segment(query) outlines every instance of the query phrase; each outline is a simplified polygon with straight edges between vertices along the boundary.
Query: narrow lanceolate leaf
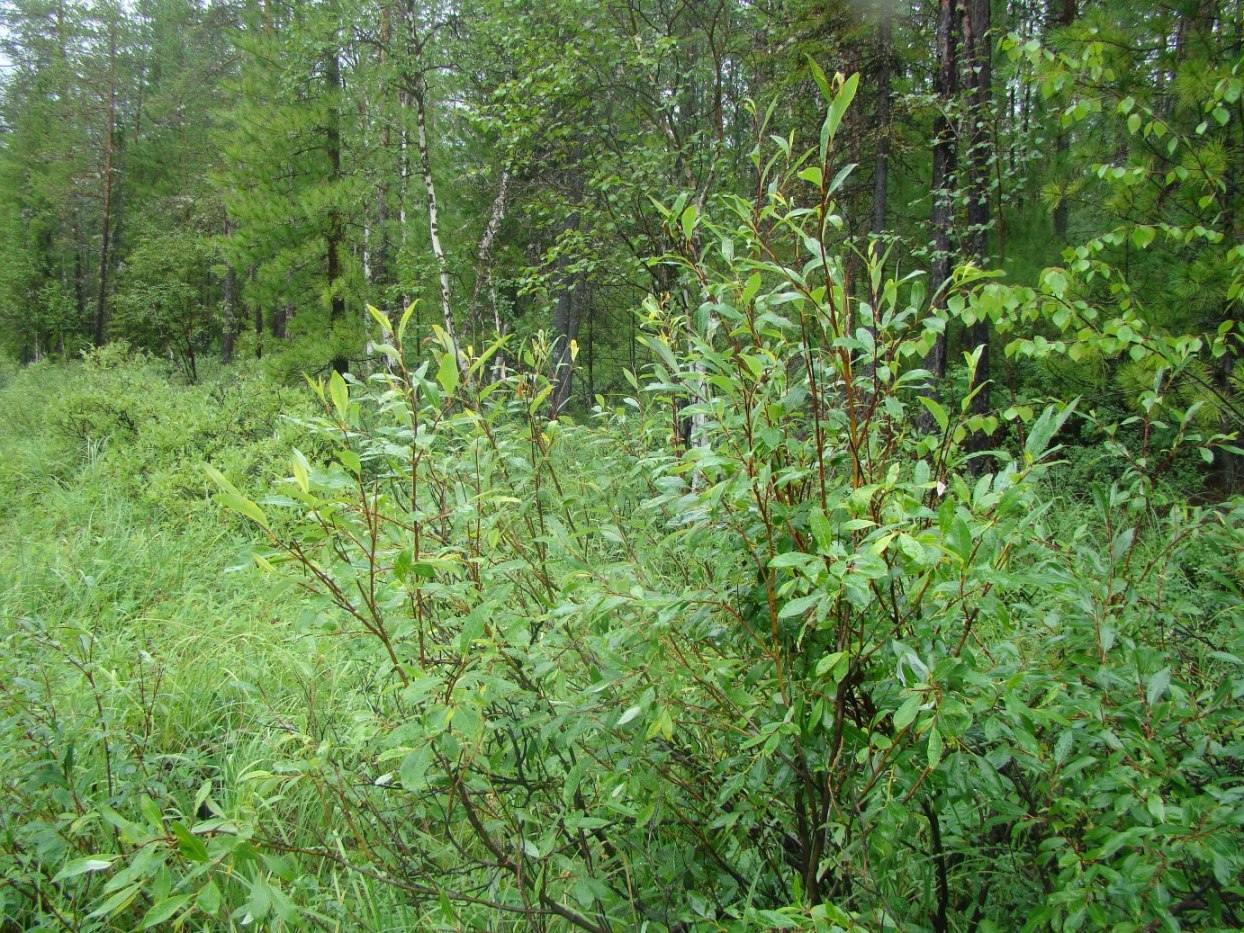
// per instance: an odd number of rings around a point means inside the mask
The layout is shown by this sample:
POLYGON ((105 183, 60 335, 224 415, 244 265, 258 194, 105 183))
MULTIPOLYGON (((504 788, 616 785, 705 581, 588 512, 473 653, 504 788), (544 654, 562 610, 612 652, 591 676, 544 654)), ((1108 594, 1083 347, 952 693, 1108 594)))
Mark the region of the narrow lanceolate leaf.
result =
POLYGON ((368 303, 367 308, 370 315, 375 319, 382 329, 383 333, 387 334, 392 332, 392 324, 386 315, 373 306, 368 303))
POLYGON ((833 99, 833 92, 829 81, 824 71, 818 63, 810 56, 806 56, 810 71, 817 85, 821 92, 823 98, 827 103, 831 103, 833 99))
POLYGON ((347 422, 349 398, 349 389, 340 373, 334 372, 330 378, 328 388, 331 401, 338 418, 343 423, 347 422))
POLYGON ((920 396, 919 400, 930 413, 940 429, 944 433, 948 427, 948 417, 947 413, 942 405, 934 399, 924 396, 920 396))
POLYGON ((1150 679, 1147 688, 1146 697, 1148 705, 1152 705, 1160 700, 1170 687, 1172 673, 1170 668, 1166 668, 1154 674, 1150 679))
POLYGON ((828 119, 830 138, 835 135, 843 117, 853 100, 859 86, 859 74, 856 73, 847 78, 843 84, 841 89, 830 105, 828 119))
POLYGON ((1047 407, 1030 429, 1025 445, 1025 453, 1034 461, 1044 454, 1051 440, 1074 410, 1076 403, 1074 400, 1061 411, 1057 411, 1053 406, 1047 407))
POLYGON ((170 825, 171 830, 177 840, 179 850, 183 856, 194 862, 205 862, 208 858, 208 851, 203 841, 193 834, 181 823, 174 820, 170 825))
POLYGON ((642 714, 643 710, 640 706, 632 706, 624 712, 617 722, 618 727, 625 725, 633 720, 637 717, 642 714))
POLYGON ((162 900, 153 906, 144 917, 140 929, 145 930, 150 929, 164 923, 170 919, 190 902, 192 895, 179 895, 162 900))
POLYGON ((53 882, 59 882, 85 874, 101 871, 109 868, 118 857, 114 855, 95 855, 71 860, 52 878, 53 882))
POLYGON ((264 513, 255 502, 239 494, 227 493, 221 493, 215 498, 223 505, 255 522, 266 530, 270 530, 270 526, 264 513))
POLYGON ((907 698, 894 715, 893 724, 896 731, 904 729, 916 719, 921 706, 921 699, 917 696, 912 696, 907 698))
POLYGON ((304 454, 295 449, 292 456, 292 467, 295 481, 303 493, 309 492, 309 486, 310 466, 304 454))
POLYGON ((210 464, 204 464, 204 470, 208 476, 212 481, 222 492, 235 495, 240 495, 235 486, 218 470, 210 464))
POLYGON ((824 511, 820 507, 815 507, 810 516, 810 526, 818 551, 823 554, 828 554, 832 549, 834 542, 834 535, 832 527, 824 511))
POLYGON ((936 768, 940 762, 944 751, 944 743, 941 735, 937 728, 933 728, 929 734, 927 753, 927 762, 930 769, 936 768))
POLYGON ((144 887, 143 882, 133 882, 116 892, 87 916, 91 918, 99 918, 119 912, 135 900, 144 887))
POLYGON ((407 306, 399 322, 397 330, 397 335, 399 342, 403 339, 409 322, 415 311, 418 303, 418 299, 407 306))
POLYGON ((456 357, 453 352, 448 352, 442 356, 439 364, 436 378, 447 399, 452 397, 459 383, 459 369, 456 357))

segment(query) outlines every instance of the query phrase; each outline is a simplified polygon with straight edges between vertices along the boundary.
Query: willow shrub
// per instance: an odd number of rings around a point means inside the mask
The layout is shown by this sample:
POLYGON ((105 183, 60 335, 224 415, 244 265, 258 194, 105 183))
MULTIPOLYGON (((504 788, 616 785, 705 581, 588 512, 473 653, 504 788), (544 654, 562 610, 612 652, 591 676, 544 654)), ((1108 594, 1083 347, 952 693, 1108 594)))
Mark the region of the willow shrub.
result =
MULTIPOLYGON (((658 361, 627 411, 598 410, 586 426, 542 419, 549 386, 536 359, 507 379, 489 382, 490 352, 464 359, 443 334, 434 359, 408 370, 403 327, 384 320, 391 373, 317 384, 324 416, 309 423, 329 457, 295 457, 283 493, 255 502, 218 475, 222 502, 253 520, 267 539, 257 561, 307 589, 306 637, 347 640, 368 705, 318 739, 294 733, 248 776, 253 804, 166 826, 119 817, 119 852, 65 868, 65 880, 98 887, 100 900, 146 871, 165 880, 148 918, 331 921, 355 881, 396 890, 418 928, 1045 930, 1239 927, 1244 756, 1239 597, 1242 510, 1159 503, 1122 456, 1119 481, 1069 505, 1058 497, 1057 445, 1077 406, 1014 413, 1024 438, 1014 449, 970 454, 998 421, 937 399, 920 364, 951 314, 930 309, 918 280, 888 280, 881 259, 868 256, 863 287, 850 288, 835 250, 833 136, 855 86, 825 84, 828 114, 820 148, 801 159, 777 138, 759 201, 734 201, 717 222, 683 203, 668 210, 687 284, 703 299, 692 321, 650 301, 646 339, 658 361)), ((968 270, 952 282, 954 315, 1006 314, 1009 305, 968 270)))

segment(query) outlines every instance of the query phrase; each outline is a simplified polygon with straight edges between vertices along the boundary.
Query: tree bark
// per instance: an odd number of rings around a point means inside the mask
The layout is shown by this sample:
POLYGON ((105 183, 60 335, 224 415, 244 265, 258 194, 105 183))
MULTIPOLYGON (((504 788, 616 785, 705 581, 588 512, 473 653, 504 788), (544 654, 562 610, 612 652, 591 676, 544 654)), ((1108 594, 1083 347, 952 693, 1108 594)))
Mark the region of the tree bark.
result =
MULTIPOLYGON (((1060 244, 1066 244, 1068 236, 1069 203, 1064 191, 1054 207, 1053 218, 1055 236, 1060 244)), ((1074 20, 1077 14, 1077 0, 1059 0, 1057 8, 1053 12, 1053 25, 1057 28, 1069 26, 1074 20)), ((1060 125, 1055 131, 1055 162, 1060 172, 1066 173, 1065 163, 1068 146, 1068 134, 1060 125)))
POLYGON ((292 302, 285 302, 276 306, 272 315, 271 330, 273 338, 279 340, 286 340, 288 319, 291 315, 292 306, 292 302))
MULTIPOLYGON (((934 126, 935 133, 932 168, 932 199, 933 254, 929 277, 929 288, 932 307, 941 311, 946 305, 944 287, 949 278, 952 265, 952 233, 954 217, 954 175, 957 157, 957 148, 951 112, 957 91, 956 23, 956 0, 940 0, 936 32, 938 68, 935 80, 935 88, 939 110, 934 126)), ((924 364, 939 381, 945 375, 947 350, 945 332, 938 337, 924 364)))
POLYGON ((460 369, 465 377, 468 369, 466 358, 459 348, 453 316, 448 262, 440 240, 439 231, 438 206, 426 129, 426 89, 420 79, 412 94, 416 109, 416 141, 426 191, 430 239, 438 270, 441 309, 444 329, 452 342, 460 369))
MULTIPOLYGON (((551 417, 555 419, 571 397, 574 378, 574 355, 573 346, 577 340, 583 309, 586 303, 586 275, 582 273, 571 275, 568 270, 569 262, 564 256, 558 260, 560 274, 561 290, 553 311, 552 324, 553 341, 551 346, 550 377, 554 388, 550 396, 551 417)), ((578 230, 579 216, 576 211, 567 222, 567 231, 578 230)))
MULTIPOLYGON (((967 0, 963 25, 964 46, 968 57, 968 77, 970 92, 966 116, 968 148, 968 191, 967 218, 970 253, 979 266, 987 265, 989 249, 991 185, 990 160, 993 147, 990 131, 992 123, 992 48, 990 0, 967 0)), ((989 391, 990 371, 989 320, 979 320, 969 327, 967 338, 968 349, 979 354, 972 389, 980 387, 970 406, 972 414, 985 415, 991 410, 989 391)), ((984 449, 988 442, 984 434, 975 434, 969 446, 975 449, 984 449)))
MULTIPOLYGON (((328 122, 325 128, 326 146, 330 169, 329 180, 334 186, 341 178, 341 125, 340 102, 341 80, 339 50, 334 46, 327 54, 326 66, 326 77, 329 97, 328 122)), ((326 239, 326 259, 328 283, 330 292, 330 320, 335 323, 344 316, 345 306, 344 298, 340 292, 340 247, 342 236, 342 220, 339 212, 335 207, 330 210, 328 219, 329 227, 326 239)))
MULTIPOLYGON (((221 359, 223 364, 230 365, 233 361, 236 339, 240 325, 236 268, 233 263, 226 261, 222 285, 223 315, 221 338, 221 359)), ((224 224, 224 231, 226 238, 231 236, 235 225, 226 217, 224 224)))
POLYGON ((97 298, 94 325, 94 346, 102 346, 106 339, 106 310, 108 275, 111 258, 110 250, 116 149, 117 57, 117 28, 115 18, 109 25, 108 97, 106 115, 103 179, 102 232, 97 298))
MULTIPOLYGON (((337 39, 335 31, 333 35, 334 46, 328 50, 326 65, 326 79, 328 86, 329 104, 326 131, 326 147, 329 163, 329 181, 333 189, 330 197, 334 199, 338 197, 337 187, 341 177, 341 91, 342 87, 339 49, 336 44, 337 39)), ((342 291, 340 256, 342 236, 342 216, 335 205, 329 210, 326 243, 326 269, 330 298, 330 328, 345 317, 345 300, 342 291)), ((339 355, 332 360, 333 369, 340 374, 348 370, 349 360, 339 355)))
MULTIPOLYGON (((498 233, 507 208, 510 173, 509 168, 503 168, 499 182, 497 195, 493 203, 488 223, 480 240, 476 256, 475 279, 470 309, 470 328, 473 334, 478 326, 481 314, 480 294, 485 281, 492 282, 492 273, 489 265, 491 258, 492 247, 498 233)), ((498 312, 494 303, 494 319, 499 322, 498 312)), ((495 294, 495 290, 490 287, 490 294, 495 294)), ((499 325, 497 336, 502 335, 499 325)))
MULTIPOLYGON (((389 97, 389 85, 386 77, 381 81, 378 106, 381 123, 380 168, 376 194, 376 245, 373 256, 373 279, 382 297, 377 301, 387 314, 387 308, 382 307, 389 300, 384 290, 391 285, 391 267, 389 221, 389 175, 383 160, 390 154, 392 146, 391 112, 389 97)), ((381 39, 378 55, 382 76, 385 72, 392 35, 390 4, 386 1, 381 8, 381 39)))
MULTIPOLYGON (((263 305, 262 301, 255 301, 253 323, 256 342, 255 353, 256 359, 262 359, 264 346, 264 329, 265 325, 263 305)), ((253 283, 256 278, 256 268, 250 267, 247 278, 253 283)))
POLYGON ((877 39, 879 64, 877 78, 877 136, 874 160, 874 185, 872 205, 871 232, 874 236, 880 236, 885 231, 887 219, 888 179, 890 148, 890 128, 892 105, 891 77, 892 73, 892 13, 887 9, 881 13, 877 39))

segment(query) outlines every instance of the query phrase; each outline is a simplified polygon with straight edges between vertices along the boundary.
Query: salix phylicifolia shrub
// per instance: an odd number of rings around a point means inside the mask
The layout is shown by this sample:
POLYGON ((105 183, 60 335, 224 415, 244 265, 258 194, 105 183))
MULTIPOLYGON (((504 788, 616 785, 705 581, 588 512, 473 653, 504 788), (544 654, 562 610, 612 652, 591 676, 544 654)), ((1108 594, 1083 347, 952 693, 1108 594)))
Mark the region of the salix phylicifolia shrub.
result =
MULTIPOLYGON (((285 493, 256 503, 218 476, 224 503, 253 519, 268 538, 259 562, 301 584, 314 601, 304 620, 307 636, 350 640, 368 709, 326 737, 293 736, 247 778, 260 805, 189 829, 190 838, 234 833, 248 859, 239 869, 179 836, 166 843, 191 870, 175 914, 222 912, 221 898, 192 892, 251 885, 235 921, 322 915, 353 879, 400 890, 412 925, 569 929, 1164 929, 1238 926, 1242 770, 1238 590, 1241 511, 1156 506, 1143 483, 1114 485, 1068 514, 1055 499, 1058 441, 1075 405, 1022 414, 1022 444, 967 460, 965 441, 998 421, 938 400, 920 363, 953 315, 930 310, 918 278, 891 279, 881 257, 867 256, 862 283, 848 285, 837 241, 835 134, 855 81, 824 86, 828 110, 819 148, 802 157, 781 137, 756 152, 762 194, 706 210, 680 202, 668 211, 689 293, 700 295, 691 320, 655 298, 645 306, 654 365, 630 416, 601 410, 587 427, 544 421, 545 361, 531 359, 510 379, 489 382, 489 354, 460 353, 442 333, 436 358, 408 370, 403 322, 385 326, 392 373, 318 385, 325 416, 309 426, 332 443, 330 458, 295 457, 285 493), (1218 574, 1185 586, 1180 555, 1209 541, 1225 563, 1218 574), (254 853, 291 858, 299 894, 254 853)), ((954 280, 953 317, 1009 314, 968 270, 954 280)))

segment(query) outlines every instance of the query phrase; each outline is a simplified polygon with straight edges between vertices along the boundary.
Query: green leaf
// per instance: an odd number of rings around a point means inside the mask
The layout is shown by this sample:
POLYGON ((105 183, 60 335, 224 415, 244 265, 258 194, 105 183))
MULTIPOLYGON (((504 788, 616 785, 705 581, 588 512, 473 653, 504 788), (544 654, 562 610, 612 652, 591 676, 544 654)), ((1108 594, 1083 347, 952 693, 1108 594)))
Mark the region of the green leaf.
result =
POLYGON ((820 659, 815 668, 817 677, 823 677, 830 673, 829 681, 836 684, 842 680, 846 673, 849 665, 849 652, 835 652, 820 659))
POLYGON ((838 190, 846 179, 857 167, 858 163, 850 163, 841 167, 825 190, 828 194, 832 194, 838 191, 838 190))
POLYGON ((829 81, 824 71, 811 55, 805 55, 810 71, 821 92, 823 99, 828 103, 832 102, 833 98, 833 92, 829 81))
POLYGON ((920 710, 922 703, 920 697, 914 695, 907 698, 894 714, 893 723, 895 731, 901 731, 915 720, 920 710))
POLYGON ((815 507, 810 514, 810 528, 819 552, 823 554, 829 554, 834 544, 834 536, 831 524, 825 513, 820 507, 815 507))
POLYGON ((1060 412, 1052 406, 1048 406, 1030 429, 1025 444, 1025 453, 1033 462, 1040 458, 1045 452, 1050 441, 1074 410, 1076 403, 1074 400, 1060 412))
POLYGON ((94 855, 72 860, 65 865, 53 878, 53 882, 59 882, 85 874, 101 871, 110 868, 114 861, 120 856, 112 855, 94 855))
POLYGON ((798 551, 789 551, 775 556, 768 564, 769 567, 775 569, 781 569, 807 565, 818 560, 814 556, 798 551))
POLYGON ((210 464, 204 464, 203 469, 215 485, 222 491, 230 494, 239 495, 238 490, 223 474, 210 464))
POLYGON ((942 759, 944 748, 944 743, 941 735, 937 728, 930 729, 927 750, 927 762, 930 769, 936 768, 942 759))
POLYGON ((220 908, 222 901, 222 897, 218 887, 210 880, 198 893, 196 905, 199 910, 209 915, 214 915, 220 908))
POLYGON ((762 283, 762 278, 759 272, 755 272, 750 276, 745 284, 741 297, 740 305, 747 306, 758 293, 762 283))
POLYGON ((684 237, 689 241, 693 239, 699 220, 699 210, 693 203, 687 207, 681 216, 680 221, 681 226, 684 237))
POLYGON ((144 888, 144 882, 140 881, 128 885, 115 893, 102 904, 91 912, 88 916, 92 918, 100 918, 118 912, 128 906, 144 888))
POLYGON ((1170 668, 1166 668, 1157 672, 1151 677, 1147 686, 1146 697, 1148 705, 1153 706, 1166 693, 1170 686, 1172 673, 1170 668))
POLYGON ((264 513, 256 503, 245 497, 237 494, 221 493, 216 498, 221 504, 255 522, 265 529, 270 531, 270 526, 264 513))
POLYGON ((779 618, 785 619, 795 617, 801 617, 822 600, 822 594, 818 592, 797 598, 785 604, 779 612, 779 618))
POLYGON ((458 385, 460 376, 456 354, 451 351, 446 353, 441 357, 438 367, 436 378, 438 383, 447 397, 451 399, 458 385))
POLYGON ((1056 763, 1060 765, 1065 761, 1071 750, 1074 744, 1075 738, 1074 730, 1068 729, 1061 734, 1055 745, 1054 752, 1054 759, 1056 763))
POLYGON ((458 925, 457 917, 449 897, 446 891, 442 889, 439 895, 439 903, 443 919, 449 924, 456 926, 458 925))
POLYGON ((919 396, 919 400, 930 413, 934 419, 942 433, 946 432, 949 423, 947 413, 942 405, 934 399, 926 396, 919 396))
POLYGON ((373 344, 372 347, 373 351, 385 354, 388 357, 395 360, 399 358, 400 354, 396 347, 391 344, 382 342, 373 344))
POLYGON ((349 449, 343 449, 337 452, 337 458, 342 465, 351 473, 357 477, 361 476, 361 461, 357 453, 349 449))
POLYGON ((636 705, 627 709, 620 717, 617 723, 618 727, 624 726, 642 714, 643 710, 641 706, 636 705))
POLYGON ((1155 228, 1145 225, 1138 225, 1132 230, 1131 239, 1135 248, 1142 250, 1148 247, 1152 242, 1156 236, 1156 232, 1155 228))
POLYGON ((345 423, 348 419, 349 392, 348 387, 340 373, 333 372, 329 379, 328 390, 333 407, 340 422, 345 423))
POLYGON ((370 304, 366 306, 370 315, 375 319, 382 329, 383 333, 387 334, 392 332, 392 323, 386 315, 370 304))
POLYGON ((798 173, 799 178, 810 183, 815 187, 819 189, 823 182, 824 178, 822 170, 816 166, 809 166, 798 173))
POLYGON ((674 728, 674 723, 668 708, 663 707, 650 725, 646 733, 646 739, 653 739, 659 735, 668 741, 673 738, 674 728))
POLYGON ((167 898, 155 904, 145 915, 140 926, 142 931, 159 925, 169 920, 175 914, 188 904, 193 896, 187 894, 167 898))
POLYGON ((418 305, 418 299, 415 299, 404 311, 399 323, 397 330, 397 337, 399 342, 403 340, 407 326, 418 305))
POLYGON ((309 491, 309 481, 310 469, 309 464, 304 454, 295 449, 292 456, 292 466, 295 482, 304 493, 309 491))
POLYGON ((403 787, 407 790, 412 792, 421 790, 426 787, 426 774, 431 763, 432 753, 430 745, 424 745, 404 757, 399 768, 399 777, 403 787))
POLYGON ((208 854, 206 846, 203 841, 193 834, 179 821, 173 821, 170 825, 171 830, 178 842, 178 848, 185 857, 194 862, 204 862, 208 860, 208 854))
POLYGON ((841 89, 830 104, 827 122, 829 129, 829 134, 831 138, 835 135, 843 117, 853 100, 859 85, 859 74, 855 73, 846 79, 841 89))
POLYGON ((949 545, 953 553, 965 563, 969 562, 974 548, 974 544, 971 532, 966 522, 961 517, 956 517, 952 523, 947 539, 949 545))

